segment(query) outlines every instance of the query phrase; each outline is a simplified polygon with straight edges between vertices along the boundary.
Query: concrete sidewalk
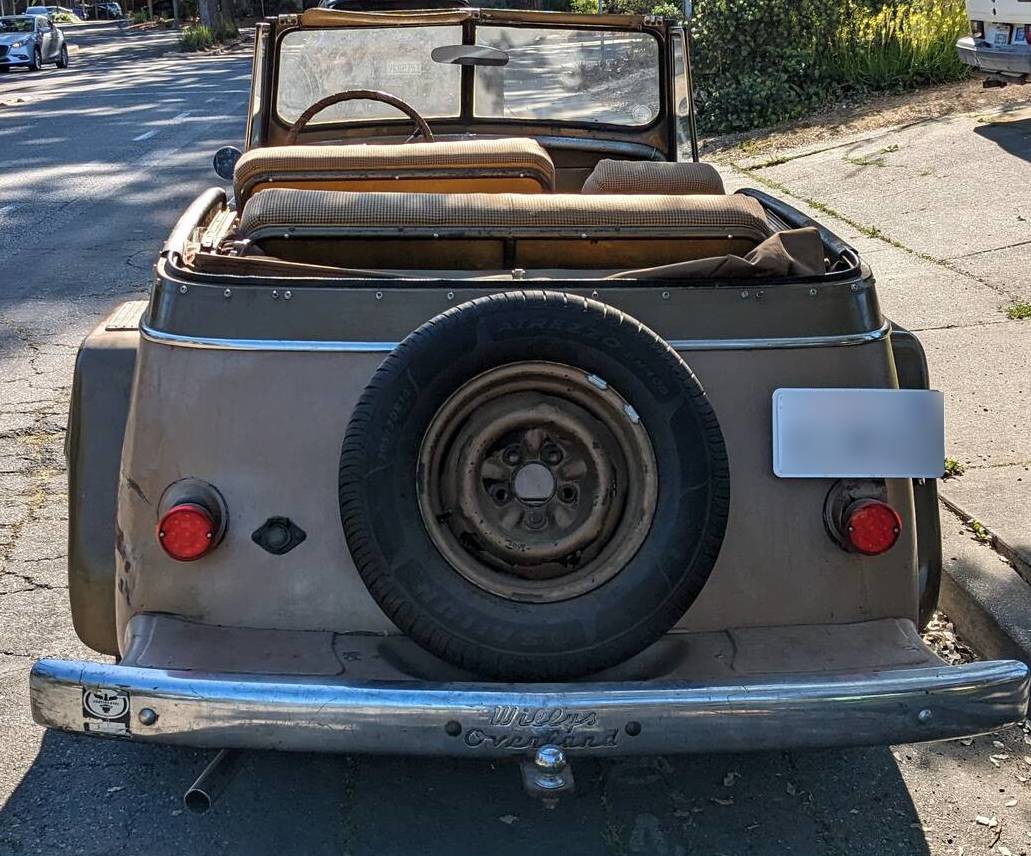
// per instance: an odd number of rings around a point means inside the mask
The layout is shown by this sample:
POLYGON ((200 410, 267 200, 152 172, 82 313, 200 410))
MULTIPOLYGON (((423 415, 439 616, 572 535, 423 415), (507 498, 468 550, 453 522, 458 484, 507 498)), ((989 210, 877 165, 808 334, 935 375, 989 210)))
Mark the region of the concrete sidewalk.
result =
POLYGON ((997 539, 996 547, 1031 581, 1031 320, 1011 319, 1031 297, 1031 98, 993 113, 956 115, 827 139, 795 149, 769 150, 750 157, 743 148, 726 150, 713 157, 731 190, 752 185, 782 197, 853 244, 874 270, 883 309, 894 322, 918 333, 927 353, 933 386, 945 392, 947 452, 967 470, 962 476, 944 481, 940 487, 946 503, 963 517, 978 521, 997 539))

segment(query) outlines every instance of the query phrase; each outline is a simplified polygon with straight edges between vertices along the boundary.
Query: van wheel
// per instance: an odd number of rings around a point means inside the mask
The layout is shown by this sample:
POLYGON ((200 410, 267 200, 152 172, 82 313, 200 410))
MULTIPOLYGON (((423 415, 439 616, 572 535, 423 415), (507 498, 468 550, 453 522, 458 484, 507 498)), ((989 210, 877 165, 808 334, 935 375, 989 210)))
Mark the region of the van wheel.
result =
POLYGON ((604 304, 560 293, 517 292, 474 300, 436 317, 409 336, 379 368, 355 408, 344 439, 340 468, 340 510, 347 544, 363 581, 386 614, 425 649, 464 669, 511 680, 552 680, 592 673, 625 660, 658 639, 677 622, 702 589, 720 552, 729 510, 729 471, 720 426, 700 384, 680 357, 647 327, 604 304))

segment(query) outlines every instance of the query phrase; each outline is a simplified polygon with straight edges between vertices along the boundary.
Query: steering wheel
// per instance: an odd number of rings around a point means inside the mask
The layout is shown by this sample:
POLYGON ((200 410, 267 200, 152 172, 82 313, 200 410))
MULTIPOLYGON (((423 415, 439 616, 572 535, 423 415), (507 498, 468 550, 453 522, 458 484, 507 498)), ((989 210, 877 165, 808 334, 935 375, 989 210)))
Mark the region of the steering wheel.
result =
POLYGON ((411 142, 421 135, 424 142, 433 142, 433 136, 426 120, 409 104, 397 97, 383 91, 354 89, 346 90, 319 100, 306 109, 295 121, 289 129, 286 140, 286 145, 295 145, 299 134, 311 119, 318 113, 329 107, 342 102, 354 100, 369 100, 384 103, 394 107, 408 116, 417 128, 404 142, 411 142))

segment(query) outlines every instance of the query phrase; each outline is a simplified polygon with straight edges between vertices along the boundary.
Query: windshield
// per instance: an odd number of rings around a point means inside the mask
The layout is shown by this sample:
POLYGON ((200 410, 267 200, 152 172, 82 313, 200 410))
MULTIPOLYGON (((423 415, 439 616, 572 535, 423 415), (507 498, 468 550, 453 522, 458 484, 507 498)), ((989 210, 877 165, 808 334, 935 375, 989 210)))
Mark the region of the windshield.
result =
MULTIPOLYGON (((460 66, 435 63, 429 55, 433 47, 461 42, 462 31, 460 26, 431 26, 414 28, 308 30, 289 32, 281 39, 277 107, 280 117, 289 123, 295 121, 304 110, 320 99, 350 89, 365 89, 385 91, 407 102, 426 118, 457 117, 460 112, 460 66)), ((403 118, 395 108, 378 102, 362 100, 337 104, 319 113, 312 123, 403 118)))
POLYGON ((488 118, 569 121, 632 125, 647 125, 659 115, 659 69, 657 40, 647 34, 595 31, 481 26, 476 29, 477 43, 501 49, 509 55, 509 64, 499 67, 481 67, 476 70, 475 115, 488 118))
MULTIPOLYGON (((481 25, 475 28, 475 44, 500 50, 508 60, 502 64, 466 66, 473 75, 473 115, 478 118, 645 126, 660 114, 660 66, 658 41, 648 33, 554 28, 481 25)), ((433 49, 460 46, 463 40, 460 25, 288 31, 280 43, 277 108, 281 120, 292 122, 318 100, 348 89, 379 89, 403 99, 427 119, 457 117, 461 114, 461 65, 432 59, 433 49)), ((360 100, 337 104, 317 114, 311 124, 401 118, 393 107, 372 101, 360 100)), ((440 52, 437 59, 456 54, 440 52)))
POLYGON ((34 25, 33 19, 29 18, 12 18, 0 18, 0 32, 4 33, 15 32, 32 32, 34 25))

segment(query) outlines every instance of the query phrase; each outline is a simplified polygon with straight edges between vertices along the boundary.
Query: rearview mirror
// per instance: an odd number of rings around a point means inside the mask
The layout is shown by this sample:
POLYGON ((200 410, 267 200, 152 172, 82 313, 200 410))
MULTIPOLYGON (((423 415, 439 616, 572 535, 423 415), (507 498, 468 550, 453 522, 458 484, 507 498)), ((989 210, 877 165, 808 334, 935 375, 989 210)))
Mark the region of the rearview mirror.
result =
POLYGON ((505 66, 509 61, 509 55, 504 51, 492 47, 479 45, 451 45, 434 48, 431 52, 431 58, 437 63, 477 66, 505 66))

